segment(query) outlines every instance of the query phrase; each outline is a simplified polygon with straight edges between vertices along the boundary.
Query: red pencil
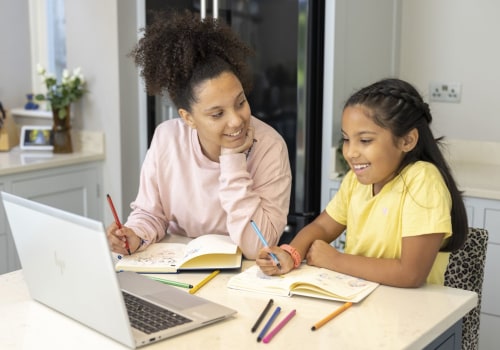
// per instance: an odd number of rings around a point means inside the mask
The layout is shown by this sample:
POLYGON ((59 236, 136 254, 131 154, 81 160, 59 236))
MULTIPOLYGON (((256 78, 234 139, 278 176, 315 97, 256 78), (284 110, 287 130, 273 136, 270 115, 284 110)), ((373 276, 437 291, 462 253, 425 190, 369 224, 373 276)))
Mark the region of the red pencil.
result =
MULTIPOLYGON (((107 199, 113 215, 115 220, 115 222, 119 229, 123 228, 122 227, 122 225, 120 221, 115 208, 112 200, 109 194, 107 194, 107 199)), ((131 251, 130 250, 128 241, 126 237, 125 238, 125 246, 129 255, 131 255, 131 251)))

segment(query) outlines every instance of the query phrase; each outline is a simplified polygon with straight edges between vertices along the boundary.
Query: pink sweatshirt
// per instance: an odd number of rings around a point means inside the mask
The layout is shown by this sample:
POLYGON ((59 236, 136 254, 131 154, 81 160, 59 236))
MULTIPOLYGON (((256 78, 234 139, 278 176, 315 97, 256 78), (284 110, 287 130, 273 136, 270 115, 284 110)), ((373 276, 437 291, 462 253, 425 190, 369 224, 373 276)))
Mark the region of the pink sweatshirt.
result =
POLYGON ((248 155, 241 153, 220 156, 220 163, 214 162, 203 155, 198 139, 196 130, 187 126, 180 118, 163 122, 157 127, 142 167, 138 194, 136 199, 131 205, 132 211, 125 225, 134 230, 145 242, 142 249, 149 244, 161 240, 167 233, 193 237, 211 233, 229 235, 241 249, 246 258, 255 259, 262 245, 249 222, 253 219, 270 245, 276 245, 286 225, 291 191, 291 174, 286 144, 281 136, 273 128, 253 116, 251 122, 255 129, 255 142, 248 155))

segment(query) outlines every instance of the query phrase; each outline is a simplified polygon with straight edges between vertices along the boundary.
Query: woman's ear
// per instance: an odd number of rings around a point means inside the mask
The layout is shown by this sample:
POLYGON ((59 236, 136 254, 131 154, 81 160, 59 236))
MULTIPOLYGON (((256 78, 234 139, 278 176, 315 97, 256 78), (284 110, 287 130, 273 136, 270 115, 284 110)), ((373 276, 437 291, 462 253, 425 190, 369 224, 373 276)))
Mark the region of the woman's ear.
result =
POLYGON ((196 129, 196 125, 192 116, 187 110, 180 108, 179 107, 178 112, 180 116, 188 126, 194 129, 196 129))
POLYGON ((406 153, 412 151, 415 147, 418 141, 419 135, 417 128, 414 128, 406 134, 402 139, 402 147, 401 145, 402 150, 406 153))

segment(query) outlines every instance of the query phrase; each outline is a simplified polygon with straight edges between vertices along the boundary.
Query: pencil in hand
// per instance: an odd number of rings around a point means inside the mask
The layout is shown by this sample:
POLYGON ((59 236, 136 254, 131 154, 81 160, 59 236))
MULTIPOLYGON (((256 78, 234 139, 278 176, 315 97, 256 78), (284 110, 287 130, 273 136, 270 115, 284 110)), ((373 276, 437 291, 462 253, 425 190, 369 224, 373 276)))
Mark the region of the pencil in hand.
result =
MULTIPOLYGON (((270 248, 266 240, 260 230, 256 224, 253 220, 250 220, 250 223, 264 247, 270 248)), ((281 265, 279 260, 275 254, 271 252, 269 254, 275 263, 279 270, 281 270, 281 265)))
MULTIPOLYGON (((119 230, 120 229, 122 228, 122 225, 120 221, 115 208, 112 200, 109 194, 107 194, 107 200, 113 214, 115 222, 119 230)), ((125 247, 129 255, 131 255, 130 247, 129 246, 128 240, 125 236, 125 247)))

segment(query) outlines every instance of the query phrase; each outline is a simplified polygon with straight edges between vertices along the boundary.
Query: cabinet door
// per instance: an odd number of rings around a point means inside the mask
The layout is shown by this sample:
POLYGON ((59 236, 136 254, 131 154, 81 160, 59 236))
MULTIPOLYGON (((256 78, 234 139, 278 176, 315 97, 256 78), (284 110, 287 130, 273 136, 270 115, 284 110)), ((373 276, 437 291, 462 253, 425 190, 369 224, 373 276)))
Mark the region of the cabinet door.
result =
MULTIPOLYGON (((0 274, 8 272, 8 252, 7 245, 8 247, 7 230, 7 223, 2 203, 0 200, 0 274)), ((5 191, 4 184, 0 182, 0 191, 5 191)))
MULTIPOLYGON (((80 166, 71 166, 31 172, 18 175, 11 178, 9 191, 16 195, 26 198, 70 212, 97 220, 101 220, 102 214, 102 201, 100 197, 99 189, 101 181, 101 167, 98 165, 84 165, 80 166)), ((12 271, 21 268, 19 260, 11 234, 7 231, 6 242, 1 242, 1 235, 0 238, 0 249, 7 249, 7 271, 12 271)))
POLYGON ((73 213, 98 220, 101 220, 101 208, 99 192, 99 175, 97 167, 91 167, 83 168, 78 167, 40 172, 33 176, 13 180, 12 185, 12 192, 17 195, 73 213))

